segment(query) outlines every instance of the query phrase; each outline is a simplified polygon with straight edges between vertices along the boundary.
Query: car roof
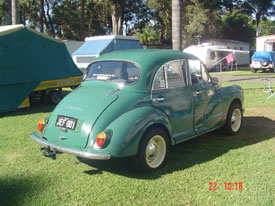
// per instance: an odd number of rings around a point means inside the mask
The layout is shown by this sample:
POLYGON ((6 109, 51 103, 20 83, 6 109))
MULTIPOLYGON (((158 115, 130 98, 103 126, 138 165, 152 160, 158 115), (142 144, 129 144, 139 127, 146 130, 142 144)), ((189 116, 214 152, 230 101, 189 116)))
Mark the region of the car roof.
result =
MULTIPOLYGON (((174 60, 181 59, 192 59, 197 60, 199 59, 191 54, 178 51, 171 50, 155 49, 137 49, 133 50, 122 50, 108 53, 101 56, 93 60, 92 63, 100 61, 112 60, 117 61, 124 61, 131 62, 139 66, 141 70, 139 80, 135 85, 131 86, 131 89, 140 91, 149 92, 151 89, 154 75, 161 66, 167 62, 174 60)), ((130 87, 125 87, 128 88, 130 87)))
POLYGON ((196 59, 198 58, 190 54, 178 51, 171 50, 157 49, 136 49, 134 50, 122 50, 108 53, 101 56, 95 59, 94 61, 112 60, 116 60, 127 61, 135 63, 139 65, 145 72, 152 69, 152 67, 159 66, 160 66, 166 62, 177 59, 196 59))

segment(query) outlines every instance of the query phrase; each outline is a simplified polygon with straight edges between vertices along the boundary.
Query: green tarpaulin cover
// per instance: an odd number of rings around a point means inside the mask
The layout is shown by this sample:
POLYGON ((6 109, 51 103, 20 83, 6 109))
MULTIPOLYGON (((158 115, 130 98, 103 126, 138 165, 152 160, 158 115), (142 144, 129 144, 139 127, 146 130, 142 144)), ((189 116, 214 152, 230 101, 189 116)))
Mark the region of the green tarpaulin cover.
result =
POLYGON ((22 25, 15 25, 13 26, 4 26, 0 27, 0 112, 15 110, 26 97, 31 93, 33 89, 37 87, 40 82, 44 80, 53 80, 83 75, 73 62, 69 54, 65 45, 61 40, 57 40, 48 36, 28 28, 22 25))

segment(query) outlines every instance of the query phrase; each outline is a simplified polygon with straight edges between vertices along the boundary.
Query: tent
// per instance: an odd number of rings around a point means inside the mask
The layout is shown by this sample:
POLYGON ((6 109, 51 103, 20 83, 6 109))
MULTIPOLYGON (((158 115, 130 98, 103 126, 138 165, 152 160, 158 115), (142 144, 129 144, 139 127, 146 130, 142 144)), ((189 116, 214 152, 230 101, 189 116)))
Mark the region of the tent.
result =
POLYGON ((89 37, 85 39, 85 43, 78 49, 73 53, 73 59, 78 68, 82 70, 85 70, 90 63, 91 63, 92 59, 97 57, 105 53, 106 53, 118 50, 135 49, 141 49, 143 48, 139 41, 138 37, 129 36, 115 35, 111 35, 109 36, 103 36, 89 37))
POLYGON ((65 44, 61 41, 48 36, 26 27, 23 25, 13 25, 11 26, 1 26, 0 29, 0 112, 16 110, 19 105, 39 84, 42 80, 53 80, 83 75, 73 62, 66 48, 65 44))

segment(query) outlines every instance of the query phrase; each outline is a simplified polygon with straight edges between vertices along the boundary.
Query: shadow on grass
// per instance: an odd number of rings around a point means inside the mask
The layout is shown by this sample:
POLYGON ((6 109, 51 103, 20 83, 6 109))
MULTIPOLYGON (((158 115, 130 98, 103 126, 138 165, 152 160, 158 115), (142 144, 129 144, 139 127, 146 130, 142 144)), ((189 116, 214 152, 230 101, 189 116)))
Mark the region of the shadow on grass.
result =
POLYGON ((0 205, 4 205, 6 206, 10 205, 15 206, 23 205, 25 203, 24 201, 25 197, 30 195, 37 190, 37 183, 36 179, 28 179, 24 178, 20 179, 10 178, 6 178, 8 179, 0 179, 0 205))
POLYGON ((163 175, 186 169, 195 165, 210 161, 228 152, 229 150, 241 148, 245 146, 251 145, 274 138, 275 134, 275 121, 264 117, 244 117, 244 124, 239 134, 234 136, 229 136, 223 135, 220 131, 216 131, 205 134, 172 147, 167 163, 165 167, 153 173, 143 174, 134 169, 130 161, 126 158, 113 159, 106 161, 93 161, 80 159, 80 161, 97 169, 94 169, 83 172, 90 175, 103 173, 101 171, 106 171, 120 175, 126 176, 131 178, 146 179, 157 179, 163 175))

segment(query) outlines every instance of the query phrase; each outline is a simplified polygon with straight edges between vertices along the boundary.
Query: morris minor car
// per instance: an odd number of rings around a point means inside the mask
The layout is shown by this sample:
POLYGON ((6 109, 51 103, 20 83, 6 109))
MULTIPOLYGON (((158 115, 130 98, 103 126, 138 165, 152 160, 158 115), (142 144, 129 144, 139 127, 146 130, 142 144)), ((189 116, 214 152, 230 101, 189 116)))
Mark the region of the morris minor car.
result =
POLYGON ((238 133, 241 127, 243 119, 243 90, 238 86, 221 87, 216 78, 211 78, 203 63, 193 55, 177 51, 167 50, 129 50, 105 54, 94 60, 89 66, 80 86, 65 97, 57 106, 48 118, 40 120, 38 124, 39 132, 33 132, 30 137, 36 142, 44 146, 44 156, 55 158, 56 153, 68 153, 83 158, 98 160, 107 160, 113 158, 130 157, 134 165, 139 169, 146 172, 156 170, 163 166, 167 158, 171 146, 216 129, 221 128, 230 135, 238 133))

